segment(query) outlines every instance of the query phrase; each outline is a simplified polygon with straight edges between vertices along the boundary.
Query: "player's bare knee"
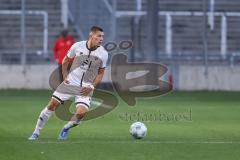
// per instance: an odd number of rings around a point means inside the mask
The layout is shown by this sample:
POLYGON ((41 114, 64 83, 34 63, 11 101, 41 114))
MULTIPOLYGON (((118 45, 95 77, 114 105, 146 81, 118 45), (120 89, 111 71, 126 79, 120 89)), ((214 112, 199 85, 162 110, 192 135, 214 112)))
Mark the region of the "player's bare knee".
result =
POLYGON ((78 119, 82 119, 86 114, 88 111, 88 109, 82 106, 78 106, 76 112, 76 116, 78 119))
POLYGON ((79 119, 81 119, 86 115, 87 111, 88 110, 81 110, 76 112, 76 117, 79 119))
POLYGON ((48 105, 48 109, 52 111, 55 111, 56 109, 60 104, 59 102, 54 99, 51 99, 48 105))
POLYGON ((77 113, 76 115, 77 119, 83 119, 83 117, 84 117, 86 113, 77 113))

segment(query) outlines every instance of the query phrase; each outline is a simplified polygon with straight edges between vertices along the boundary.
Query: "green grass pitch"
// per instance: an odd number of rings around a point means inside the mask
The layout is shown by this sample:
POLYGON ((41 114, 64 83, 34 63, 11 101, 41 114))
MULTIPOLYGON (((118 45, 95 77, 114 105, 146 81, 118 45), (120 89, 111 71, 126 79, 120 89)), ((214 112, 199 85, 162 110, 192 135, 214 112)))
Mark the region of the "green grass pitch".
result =
POLYGON ((2 90, 0 93, 0 160, 87 160, 145 160, 149 159, 154 160, 188 160, 235 160, 239 158, 240 138, 240 92, 172 92, 166 95, 150 99, 138 99, 136 107, 129 107, 118 97, 120 102, 117 108, 111 112, 99 118, 84 122, 79 126, 71 130, 68 141, 57 141, 58 134, 65 122, 59 119, 54 115, 48 122, 42 132, 40 139, 34 143, 27 140, 34 128, 36 121, 41 110, 45 106, 51 95, 51 91, 7 90, 2 90), (129 133, 129 126, 136 118, 140 118, 148 126, 148 133, 144 140, 134 140, 129 133))

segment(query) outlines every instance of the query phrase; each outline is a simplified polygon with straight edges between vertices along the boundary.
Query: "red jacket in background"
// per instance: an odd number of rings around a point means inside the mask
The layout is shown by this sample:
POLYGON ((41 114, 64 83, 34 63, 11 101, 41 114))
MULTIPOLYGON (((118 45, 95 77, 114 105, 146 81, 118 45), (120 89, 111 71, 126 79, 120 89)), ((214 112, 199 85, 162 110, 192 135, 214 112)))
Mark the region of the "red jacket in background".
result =
POLYGON ((62 64, 62 61, 65 56, 70 48, 74 43, 74 39, 70 36, 65 37, 67 38, 60 37, 55 41, 54 48, 53 47, 54 59, 59 63, 57 64, 62 64))

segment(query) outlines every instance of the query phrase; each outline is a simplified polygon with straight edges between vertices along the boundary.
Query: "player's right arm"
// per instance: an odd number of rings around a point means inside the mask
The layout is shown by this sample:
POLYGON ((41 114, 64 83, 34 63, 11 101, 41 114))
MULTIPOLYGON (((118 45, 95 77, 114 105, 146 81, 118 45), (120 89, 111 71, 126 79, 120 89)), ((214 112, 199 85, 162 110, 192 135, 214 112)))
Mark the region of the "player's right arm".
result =
POLYGON ((72 59, 75 57, 76 53, 76 49, 77 43, 73 44, 72 46, 69 50, 67 54, 64 58, 62 62, 62 72, 63 78, 66 83, 68 83, 66 79, 68 74, 68 68, 71 64, 72 59))
POLYGON ((64 81, 67 82, 66 80, 68 73, 68 66, 72 63, 70 63, 72 59, 73 58, 70 58, 66 55, 63 60, 62 63, 62 73, 64 81))

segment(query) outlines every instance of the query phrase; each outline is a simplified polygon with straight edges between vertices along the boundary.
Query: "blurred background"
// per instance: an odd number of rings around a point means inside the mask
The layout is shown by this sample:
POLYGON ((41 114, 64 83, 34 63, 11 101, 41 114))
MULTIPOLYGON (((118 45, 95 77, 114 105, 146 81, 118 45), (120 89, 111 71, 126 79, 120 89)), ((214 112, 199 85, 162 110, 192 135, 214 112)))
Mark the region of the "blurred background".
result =
MULTIPOLYGON (((68 30, 69 35, 76 41, 84 40, 88 38, 89 28, 93 25, 99 25, 105 30, 105 44, 110 41, 118 44, 124 40, 132 40, 134 44, 133 48, 128 51, 129 62, 154 62, 165 64, 168 68, 168 72, 164 75, 163 79, 173 84, 175 90, 215 90, 236 91, 240 91, 240 51, 240 0, 126 0, 43 0, 39 1, 31 0, 0 0, 0 72, 1 76, 0 85, 0 89, 49 89, 49 77, 53 70, 57 67, 57 63, 54 58, 53 48, 59 36, 63 30, 68 30)), ((111 84, 110 67, 108 67, 107 72, 103 80, 104 84, 111 84)), ((121 52, 117 50, 114 52, 121 52)))

